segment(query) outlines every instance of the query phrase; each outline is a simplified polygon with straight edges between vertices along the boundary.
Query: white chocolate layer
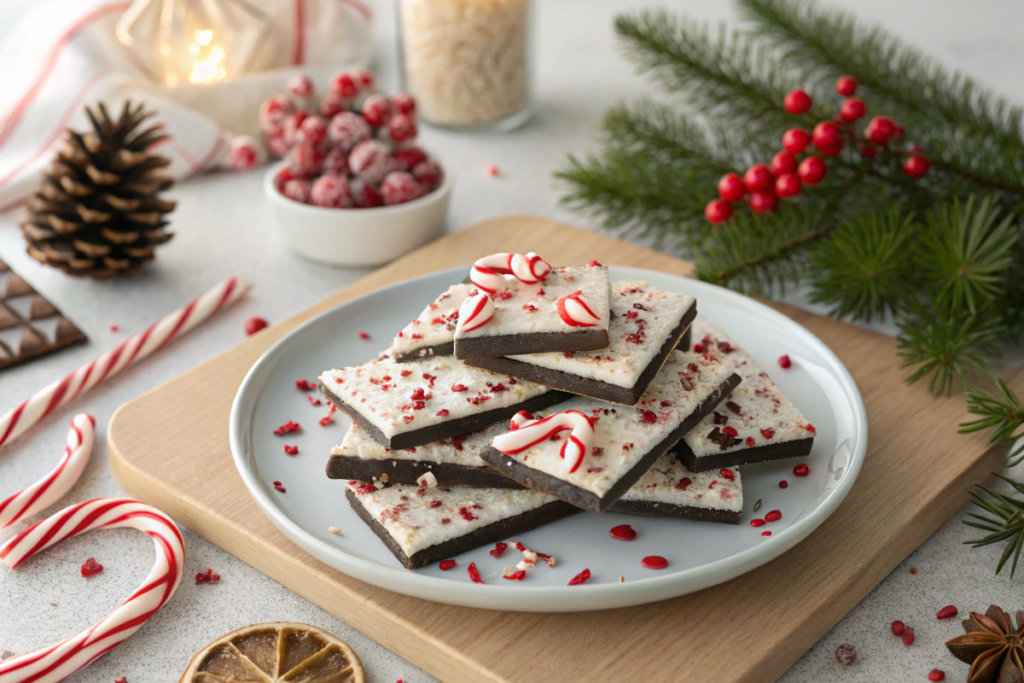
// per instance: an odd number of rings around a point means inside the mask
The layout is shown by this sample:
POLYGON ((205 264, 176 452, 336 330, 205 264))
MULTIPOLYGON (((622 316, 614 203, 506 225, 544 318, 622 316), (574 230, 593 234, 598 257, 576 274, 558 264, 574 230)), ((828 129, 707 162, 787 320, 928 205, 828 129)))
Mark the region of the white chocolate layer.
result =
POLYGON ((412 448, 394 450, 386 448, 375 441, 353 422, 340 445, 334 447, 331 451, 332 455, 360 458, 366 460, 404 460, 442 464, 455 464, 473 467, 488 467, 479 455, 493 437, 507 429, 505 422, 459 437, 447 438, 412 448))
POLYGON ((609 329, 609 278, 607 266, 572 266, 561 268, 554 268, 540 284, 526 284, 509 276, 505 278, 506 286, 492 295, 495 305, 494 317, 487 324, 469 332, 455 331, 455 341, 465 338, 512 335, 530 333, 569 333, 581 330, 609 329), (588 306, 600 319, 599 324, 593 327, 571 327, 562 320, 558 313, 556 303, 558 299, 579 290, 588 306))
POLYGON ((577 397, 553 407, 543 414, 567 410, 576 410, 597 418, 594 447, 574 473, 570 473, 559 453, 566 433, 561 433, 516 455, 502 456, 531 468, 548 474, 601 497, 648 453, 665 439, 734 373, 715 358, 674 351, 635 407, 620 406, 585 397, 577 397))
POLYGON ((405 485, 396 485, 358 493, 364 482, 354 482, 347 485, 356 495, 359 501, 384 527, 407 556, 442 543, 462 536, 493 523, 525 513, 555 501, 555 497, 536 491, 462 487, 441 487, 426 489, 405 485))
POLYGON ((471 284, 460 283, 450 287, 422 311, 420 315, 399 332, 392 343, 391 350, 392 357, 421 350, 426 354, 427 348, 453 342, 459 308, 475 287, 471 284))
POLYGON ((671 454, 667 453, 661 456, 644 476, 619 499, 623 501, 649 502, 733 512, 741 512, 743 508, 742 488, 739 470, 735 468, 725 468, 697 473, 691 472, 671 454), (729 471, 735 479, 730 480, 721 473, 729 471))
POLYGON ((452 356, 429 358, 400 364, 387 356, 362 365, 326 371, 319 378, 325 387, 377 428, 388 438, 398 434, 419 430, 429 426, 495 409, 512 406, 549 391, 548 387, 466 366, 452 356))
POLYGON ((741 376, 743 381, 718 407, 714 413, 706 417, 684 437, 684 441, 697 457, 815 437, 815 431, 792 402, 784 396, 767 374, 715 324, 698 315, 692 327, 692 349, 709 357, 715 358, 741 376), (728 437, 720 431, 728 425, 737 431, 736 437, 728 437))
POLYGON ((633 388, 640 376, 661 350, 665 341, 690 309, 696 305, 695 297, 657 289, 642 281, 613 284, 610 304, 609 347, 598 351, 581 351, 569 353, 555 352, 508 356, 514 360, 587 378, 626 388, 633 388))

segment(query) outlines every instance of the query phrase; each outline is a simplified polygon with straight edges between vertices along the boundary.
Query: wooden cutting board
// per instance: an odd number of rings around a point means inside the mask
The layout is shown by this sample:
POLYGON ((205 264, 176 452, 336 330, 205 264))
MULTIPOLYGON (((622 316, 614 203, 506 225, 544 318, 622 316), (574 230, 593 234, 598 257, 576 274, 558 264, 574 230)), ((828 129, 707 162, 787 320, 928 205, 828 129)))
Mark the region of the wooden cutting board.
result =
POLYGON ((486 253, 539 251, 553 263, 578 263, 596 259, 607 264, 638 266, 686 275, 693 267, 686 262, 602 236, 531 216, 511 216, 488 221, 441 239, 385 267, 186 374, 120 407, 109 427, 110 460, 115 478, 129 493, 166 511, 178 521, 427 671, 447 681, 764 681, 777 678, 925 539, 967 501, 967 487, 999 468, 1002 452, 985 447, 983 437, 955 435, 966 414, 962 398, 932 400, 924 387, 904 385, 894 339, 793 308, 775 306, 818 335, 845 362, 863 394, 869 419, 870 439, 865 465, 848 499, 809 538, 775 561, 723 585, 661 603, 609 611, 568 614, 504 613, 447 606, 399 595, 352 579, 310 557, 286 538, 259 512, 234 468, 228 441, 228 417, 235 391, 252 364, 272 344, 303 321, 335 305, 388 284, 473 260, 486 253))

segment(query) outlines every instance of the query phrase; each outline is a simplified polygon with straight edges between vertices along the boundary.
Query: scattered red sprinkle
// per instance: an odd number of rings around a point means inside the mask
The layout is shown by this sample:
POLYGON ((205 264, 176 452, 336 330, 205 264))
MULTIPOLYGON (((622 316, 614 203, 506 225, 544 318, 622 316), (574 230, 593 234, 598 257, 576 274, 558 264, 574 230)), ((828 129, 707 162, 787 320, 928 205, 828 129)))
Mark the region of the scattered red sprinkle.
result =
POLYGON ((293 433, 301 430, 301 426, 297 423, 289 420, 289 421, 275 429, 273 433, 276 435, 283 435, 287 433, 293 433))
POLYGON ((898 636, 902 636, 905 630, 905 624, 901 621, 897 620, 892 622, 891 628, 893 635, 898 636))
POLYGON ((927 676, 928 680, 933 682, 942 681, 945 679, 945 674, 942 670, 934 669, 929 672, 927 676))
POLYGON ((212 569, 208 568, 205 573, 197 573, 195 580, 197 585, 217 582, 221 578, 219 574, 214 573, 212 569))
POLYGON ((760 430, 762 436, 766 439, 772 439, 775 434, 775 430, 770 428, 764 428, 760 430))
POLYGON ((731 470, 727 468, 723 468, 719 470, 719 475, 723 478, 727 480, 733 481, 735 478, 735 473, 731 470))
POLYGON ((772 535, 772 532, 770 531, 765 531, 761 533, 762 536, 767 537, 772 535))
POLYGON ((366 484, 358 487, 356 490, 356 494, 366 494, 375 492, 378 490, 376 486, 372 484, 366 484))
POLYGON ((521 581, 526 578, 526 570, 519 570, 507 575, 503 575, 502 579, 503 578, 508 580, 521 581))
MULTIPOLYGON (((282 482, 278 481, 274 481, 273 484, 274 486, 278 486, 282 485, 282 482)), ((348 483, 353 484, 355 483, 355 481, 351 481, 348 483)))
POLYGON ((750 523, 752 527, 760 527, 765 525, 766 523, 764 519, 757 518, 751 520, 750 523))
POLYGON ((120 677, 122 678, 115 679, 114 683, 127 683, 127 678, 125 677, 120 677))
POLYGON ((442 410, 438 411, 436 415, 441 417, 445 417, 449 415, 449 410, 447 409, 440 409, 442 410))
POLYGON ((589 262, 589 266, 594 267, 600 267, 602 264, 596 260, 592 260, 589 262))
POLYGON ((783 489, 787 488, 789 483, 785 480, 781 480, 779 483, 779 487, 783 489))
POLYGON ((505 551, 507 547, 507 543, 498 542, 495 544, 495 548, 490 551, 489 554, 496 559, 501 557, 505 551))
POLYGON ((311 395, 307 395, 306 397, 310 404, 314 406, 318 406, 322 405, 322 404, 321 400, 315 398, 311 395))
POLYGON ((310 384, 307 379, 303 378, 295 381, 295 386, 299 389, 303 391, 308 391, 312 390, 315 386, 315 384, 310 384))
POLYGON ((329 415, 323 417, 318 420, 320 426, 326 427, 334 422, 333 418, 329 415))
POLYGON ((286 493, 286 490, 283 485, 279 484, 275 484, 274 488, 279 492, 282 493, 286 493))
POLYGON ((365 332, 366 331, 362 331, 358 333, 359 338, 363 340, 368 340, 371 338, 369 333, 365 332))
POLYGON ((445 560, 440 562, 439 567, 442 571, 447 571, 457 566, 457 562, 453 559, 448 559, 450 560, 445 560))
POLYGON ((793 467, 793 471, 794 475, 798 477, 805 477, 809 475, 810 471, 809 466, 805 464, 799 464, 793 467))
POLYGON ((902 640, 905 646, 909 646, 913 644, 915 640, 915 636, 913 627, 907 627, 902 635, 902 640))
POLYGON ((721 431, 724 434, 731 437, 735 437, 739 434, 736 429, 732 427, 727 425, 727 426, 723 427, 721 431))
POLYGON ((765 516, 765 522, 772 522, 779 521, 782 517, 781 511, 777 510, 769 511, 765 516))
POLYGON ((284 445, 284 452, 290 456, 294 456, 299 454, 299 450, 297 445, 284 445))
POLYGON ((629 525, 624 524, 611 528, 610 533, 611 537, 617 540, 626 541, 633 541, 637 536, 637 532, 629 525))
POLYGON ((80 566, 81 575, 86 578, 90 577, 103 571, 103 566, 97 563, 94 558, 89 558, 80 566))
POLYGON ((752 437, 746 437, 745 442, 746 446, 751 447, 755 446, 755 439, 752 437))
POLYGON ((779 357, 778 362, 781 367, 787 369, 791 367, 791 360, 788 355, 784 355, 779 357))
POLYGON ((589 569, 584 569, 584 570, 571 579, 568 584, 570 586, 582 584, 591 578, 591 573, 589 569))
MULTIPOLYGON (((430 507, 433 508, 439 507, 443 504, 442 501, 436 500, 432 501, 431 500, 430 507)), ((416 492, 419 493, 419 490, 416 492)))
POLYGON ((476 566, 475 562, 471 562, 468 566, 467 570, 470 578, 472 582, 477 583, 483 584, 484 583, 476 566))
POLYGON ((490 164, 485 167, 485 174, 491 177, 497 176, 499 172, 498 166, 494 164, 490 164))
POLYGON ((958 615, 958 611, 956 607, 952 605, 948 605, 940 610, 937 614, 937 619, 941 619, 940 620, 952 618, 958 615))
POLYGON ((642 415, 645 422, 649 423, 653 423, 657 422, 657 416, 653 411, 649 410, 644 410, 642 415))
POLYGON ((110 331, 115 333, 119 331, 120 330, 119 325, 115 324, 111 324, 113 325, 110 325, 110 331))
POLYGON ((702 343, 698 342, 693 345, 693 351, 696 353, 704 353, 707 349, 706 345, 702 343))
POLYGON ((668 564, 667 560, 660 556, 648 556, 643 558, 641 563, 644 568, 659 570, 666 568, 668 564))
POLYGON ((451 386, 451 391, 456 393, 466 391, 467 387, 461 383, 459 384, 455 384, 451 386))
POLYGON ((246 335, 250 336, 269 326, 269 323, 264 319, 260 317, 253 317, 246 321, 245 326, 246 335))
POLYGON ((813 425, 809 424, 807 424, 806 426, 805 424, 805 429, 813 434, 816 434, 816 429, 813 425))

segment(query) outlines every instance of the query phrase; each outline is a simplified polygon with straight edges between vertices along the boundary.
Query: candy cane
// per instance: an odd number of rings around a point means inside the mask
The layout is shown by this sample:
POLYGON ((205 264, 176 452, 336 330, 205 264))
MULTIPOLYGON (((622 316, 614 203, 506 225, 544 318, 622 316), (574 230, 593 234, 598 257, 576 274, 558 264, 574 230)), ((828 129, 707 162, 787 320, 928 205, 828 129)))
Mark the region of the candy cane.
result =
POLYGON ((563 322, 572 327, 589 327, 596 326, 600 321, 600 317, 592 311, 582 299, 583 295, 581 291, 577 291, 558 299, 556 305, 559 315, 563 322))
POLYGON ((80 477, 90 458, 94 442, 94 429, 95 421, 90 415, 80 414, 73 418, 64 454, 56 468, 45 477, 26 489, 12 495, 0 503, 0 528, 6 528, 26 517, 30 516, 56 502, 70 491, 80 477))
POLYGON ((495 304, 487 293, 477 292, 465 300, 459 310, 456 332, 468 332, 480 328, 491 320, 495 311, 495 304))
POLYGON ((493 294, 505 284, 504 275, 511 275, 526 284, 535 284, 543 280, 551 270, 551 265, 533 252, 524 255, 516 253, 498 253, 481 258, 474 263, 471 270, 471 281, 477 286, 489 294, 493 294))
POLYGON ((82 633, 50 647, 0 662, 0 683, 56 683, 82 669, 132 635, 172 597, 182 577, 184 565, 184 547, 181 534, 171 519, 157 509, 134 500, 109 498, 89 501, 71 506, 15 536, 0 548, 0 559, 13 568, 29 557, 65 539, 99 528, 133 528, 147 533, 156 543, 156 560, 153 568, 143 584, 110 614, 82 633))
POLYGON ((104 381, 145 358, 178 337, 185 334, 219 310, 234 303, 247 291, 249 284, 244 276, 235 276, 223 282, 185 306, 155 323, 145 330, 134 335, 118 346, 34 394, 0 418, 0 448, 40 421, 56 409, 88 391, 104 381))
POLYGON ((568 463, 570 474, 577 470, 585 457, 592 452, 595 434, 594 423, 583 413, 576 410, 569 410, 553 414, 540 420, 533 419, 529 413, 521 411, 510 420, 510 431, 493 439, 491 444, 496 450, 509 455, 515 455, 522 452, 564 430, 571 430, 570 437, 561 445, 560 456, 568 463))

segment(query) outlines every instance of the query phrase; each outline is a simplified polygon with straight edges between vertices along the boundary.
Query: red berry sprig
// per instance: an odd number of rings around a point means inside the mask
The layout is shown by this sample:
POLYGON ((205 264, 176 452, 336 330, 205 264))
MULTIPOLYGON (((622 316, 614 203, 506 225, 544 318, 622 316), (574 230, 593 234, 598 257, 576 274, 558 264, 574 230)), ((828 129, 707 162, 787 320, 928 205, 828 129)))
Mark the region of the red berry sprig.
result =
MULTIPOLYGON (((782 150, 774 156, 769 167, 760 163, 750 166, 741 177, 734 173, 725 174, 718 183, 719 198, 711 200, 705 207, 705 216, 710 223, 719 224, 729 219, 734 213, 734 203, 746 200, 754 213, 768 213, 777 209, 779 200, 798 196, 806 185, 813 186, 822 182, 828 170, 825 158, 838 156, 847 145, 852 145, 863 158, 874 158, 880 152, 907 157, 902 166, 904 174, 911 179, 918 179, 928 172, 931 163, 921 149, 915 146, 908 152, 889 148, 903 140, 904 130, 888 116, 877 116, 871 119, 859 135, 854 125, 866 116, 867 109, 863 100, 854 97, 859 83, 851 76, 841 76, 836 83, 836 92, 844 99, 834 120, 819 122, 810 133, 800 128, 788 129, 782 137, 782 150), (813 150, 800 159, 812 144, 813 150)), ((800 89, 794 89, 785 96, 783 104, 787 112, 796 115, 806 114, 814 104, 809 94, 800 89)))

